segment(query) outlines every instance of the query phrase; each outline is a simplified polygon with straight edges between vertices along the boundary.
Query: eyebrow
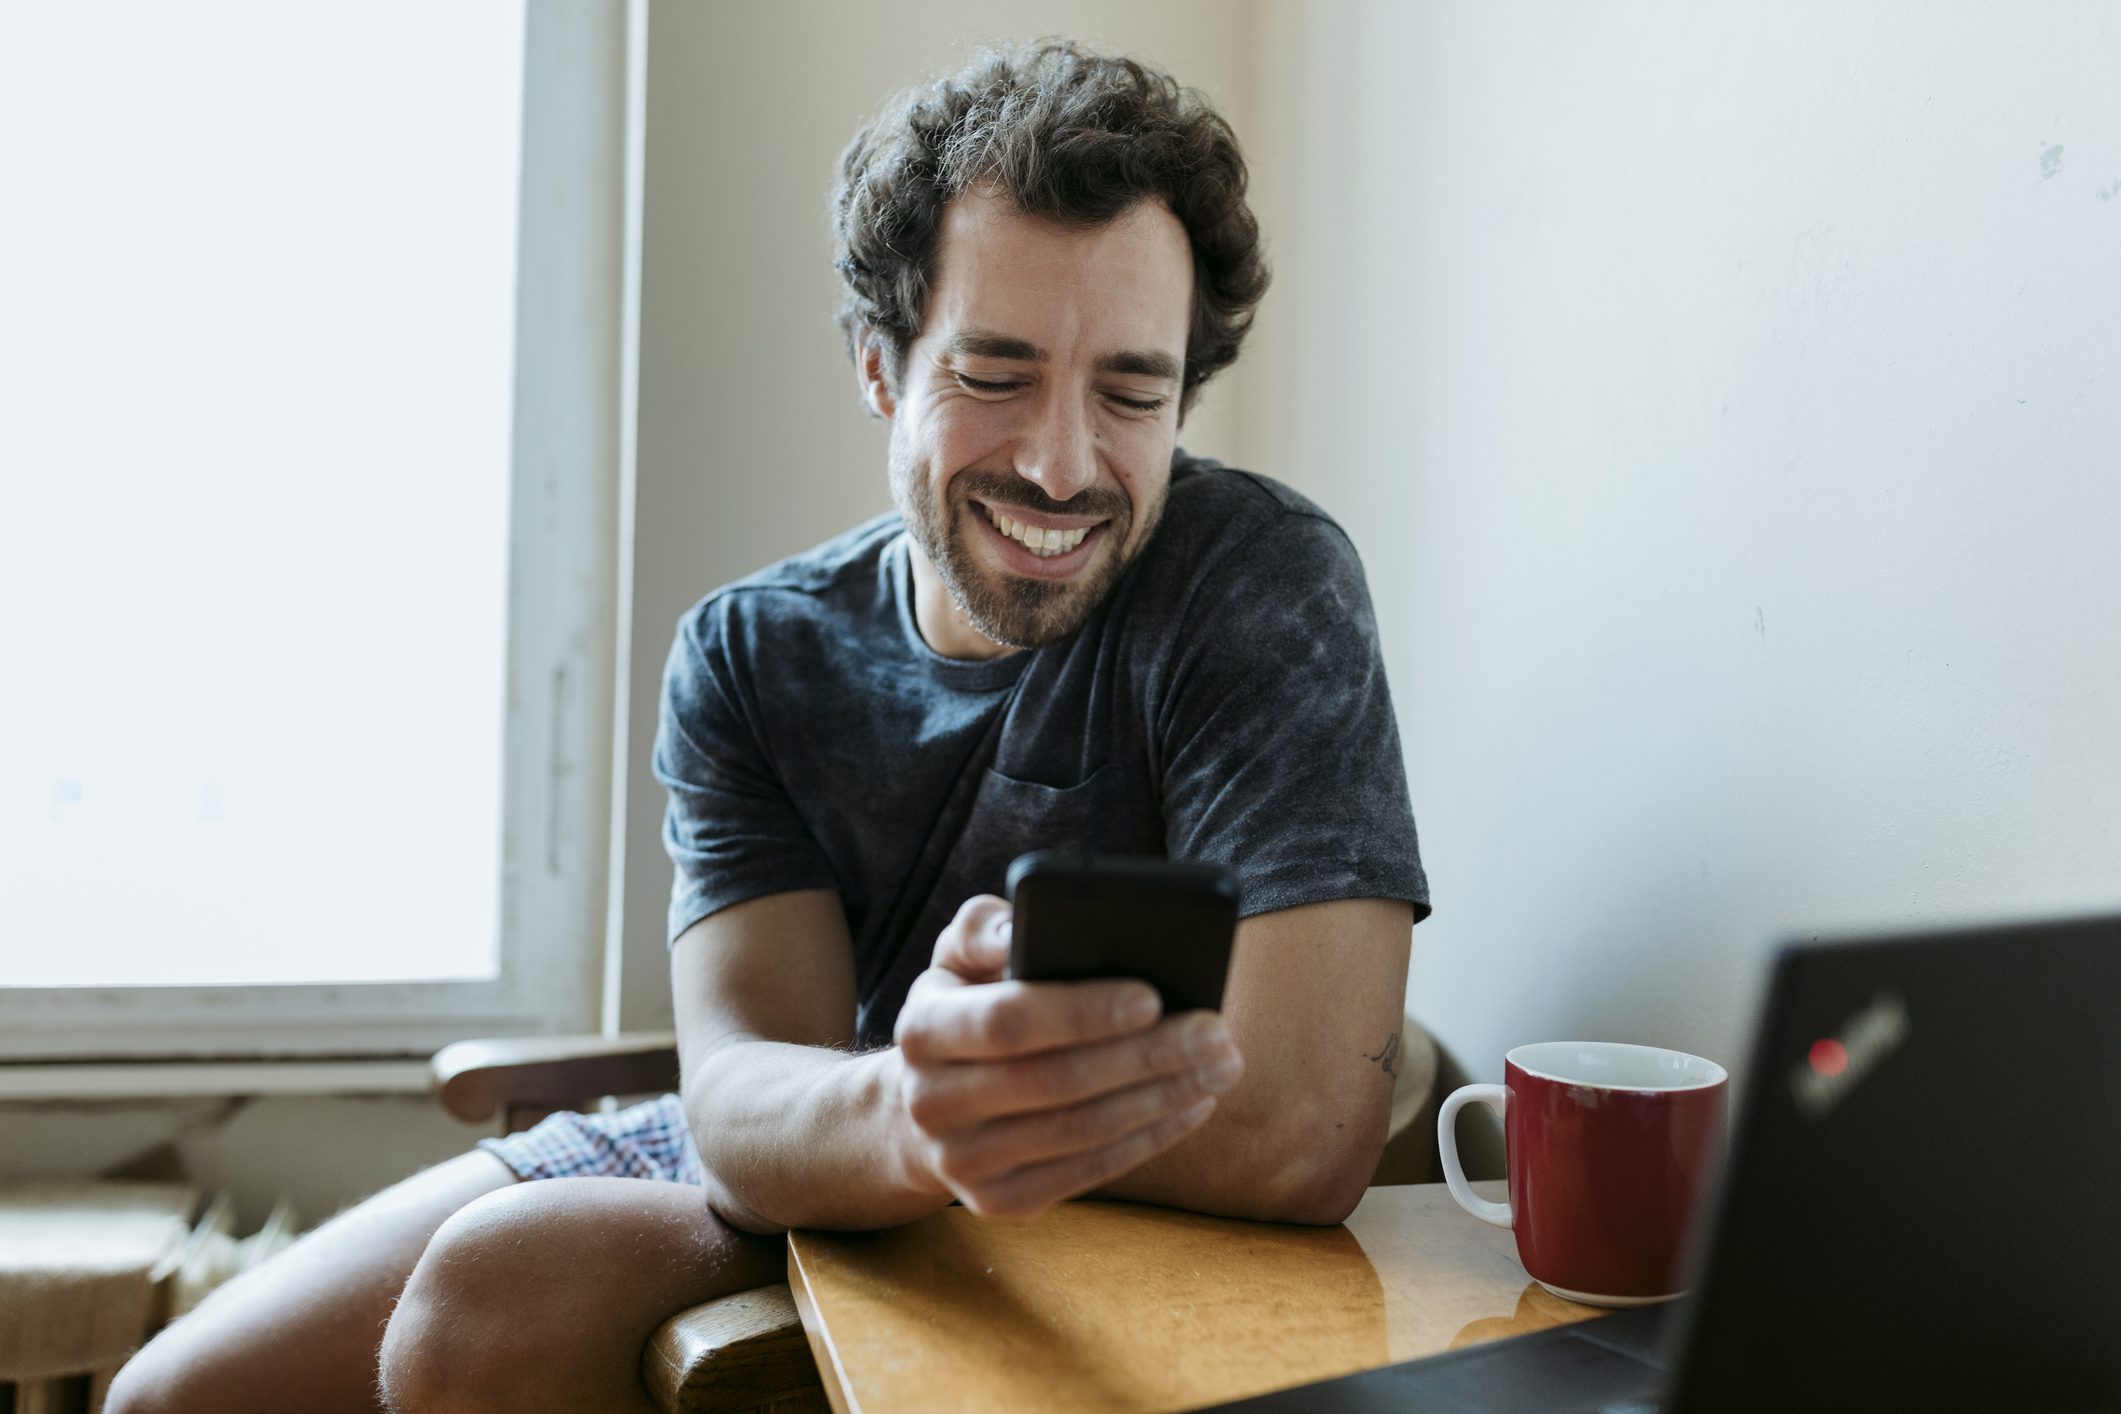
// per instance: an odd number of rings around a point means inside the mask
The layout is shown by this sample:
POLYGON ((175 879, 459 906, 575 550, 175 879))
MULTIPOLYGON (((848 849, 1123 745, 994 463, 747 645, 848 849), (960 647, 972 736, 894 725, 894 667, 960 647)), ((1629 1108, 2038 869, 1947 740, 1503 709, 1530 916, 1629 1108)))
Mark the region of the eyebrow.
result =
MULTIPOLYGON (((960 331, 945 342, 941 352, 948 355, 1043 363, 1051 358, 1047 351, 1021 338, 982 330, 960 331)), ((1180 363, 1168 353, 1158 350, 1131 350, 1105 355, 1095 364, 1098 371, 1133 375, 1176 382, 1180 375, 1180 363)))

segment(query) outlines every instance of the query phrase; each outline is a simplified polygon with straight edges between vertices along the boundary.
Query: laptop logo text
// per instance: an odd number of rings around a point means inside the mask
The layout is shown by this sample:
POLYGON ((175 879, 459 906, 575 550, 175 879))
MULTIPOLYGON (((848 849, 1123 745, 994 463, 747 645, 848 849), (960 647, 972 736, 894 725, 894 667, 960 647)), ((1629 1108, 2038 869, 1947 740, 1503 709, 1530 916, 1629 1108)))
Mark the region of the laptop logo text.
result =
POLYGON ((1910 1028, 1906 1005, 1898 994, 1886 991, 1850 1019, 1839 1037, 1815 1041, 1804 1060, 1790 1068, 1789 1079, 1795 1102, 1808 1119, 1818 1120, 1829 1113, 1892 1052, 1904 1042, 1910 1028))

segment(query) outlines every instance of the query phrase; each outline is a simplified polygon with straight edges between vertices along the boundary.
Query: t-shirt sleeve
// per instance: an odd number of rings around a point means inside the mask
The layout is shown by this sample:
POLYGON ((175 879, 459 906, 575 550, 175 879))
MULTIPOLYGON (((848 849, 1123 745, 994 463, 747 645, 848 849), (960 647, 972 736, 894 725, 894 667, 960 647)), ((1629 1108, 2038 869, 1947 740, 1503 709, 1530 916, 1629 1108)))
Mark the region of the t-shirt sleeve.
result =
POLYGON ((711 597, 681 620, 665 666, 651 769, 668 792, 662 839, 675 868, 667 922, 669 944, 699 919, 749 899, 785 891, 838 886, 832 867, 794 807, 772 765, 761 726, 747 710, 737 662, 731 651, 728 605, 711 597))
POLYGON ((1270 520, 1206 569, 1179 625, 1172 675, 1158 721, 1168 853, 1175 858, 1221 863, 1238 871, 1245 916, 1311 903, 1358 897, 1396 898, 1413 902, 1417 921, 1429 913, 1427 884, 1420 858, 1395 719, 1368 592, 1357 555, 1339 527, 1317 515, 1289 512, 1270 520))

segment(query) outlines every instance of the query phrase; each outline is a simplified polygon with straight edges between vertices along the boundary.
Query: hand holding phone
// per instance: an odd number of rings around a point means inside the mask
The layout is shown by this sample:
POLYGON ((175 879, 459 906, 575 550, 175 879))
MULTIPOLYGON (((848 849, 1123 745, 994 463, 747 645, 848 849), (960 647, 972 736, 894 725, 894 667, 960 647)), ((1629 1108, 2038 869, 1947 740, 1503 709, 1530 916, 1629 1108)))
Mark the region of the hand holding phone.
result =
MULTIPOLYGON (((1090 957, 1091 980, 1023 986, 1008 977, 1015 933, 1011 906, 1001 898, 981 896, 968 900, 938 938, 931 966, 914 982, 895 1028, 896 1047, 883 1054, 898 1073, 884 1088, 903 1109, 911 1170, 982 1215, 1023 1217, 1114 1181, 1178 1143, 1207 1120, 1220 1096, 1239 1083, 1244 1063, 1221 1016, 1195 1009, 1171 1016, 1144 982, 1097 971, 1106 965, 1090 957)), ((1054 950, 1033 945, 1042 958, 1054 950)))
POLYGON ((1223 866, 1147 857, 1091 856, 1042 851, 1020 856, 1008 870, 1007 889, 1013 912, 1010 973, 1019 980, 1052 981, 1139 977, 1160 993, 1165 1015, 1196 1009, 1221 1009, 1240 902, 1237 875, 1223 866))

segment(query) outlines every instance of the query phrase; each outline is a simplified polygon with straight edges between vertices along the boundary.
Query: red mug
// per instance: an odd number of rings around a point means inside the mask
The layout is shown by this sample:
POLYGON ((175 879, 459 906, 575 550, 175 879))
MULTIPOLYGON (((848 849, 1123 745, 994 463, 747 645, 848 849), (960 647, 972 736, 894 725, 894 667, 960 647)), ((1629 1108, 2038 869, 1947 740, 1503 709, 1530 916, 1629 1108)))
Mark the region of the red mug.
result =
POLYGON ((1515 1231, 1520 1259, 1529 1277, 1565 1299, 1602 1306, 1644 1305, 1681 1295, 1689 1227, 1723 1148, 1729 1076, 1722 1066, 1698 1056, 1654 1047, 1604 1042, 1548 1042, 1514 1048, 1505 1057, 1505 1084, 1463 1086, 1446 1099, 1438 1115, 1438 1138, 1446 1180, 1455 1199, 1477 1218, 1515 1231), (1508 1203, 1490 1203, 1474 1194, 1464 1176, 1456 1146, 1455 1119, 1463 1105, 1476 1102, 1496 1108, 1505 1125, 1508 1203))

